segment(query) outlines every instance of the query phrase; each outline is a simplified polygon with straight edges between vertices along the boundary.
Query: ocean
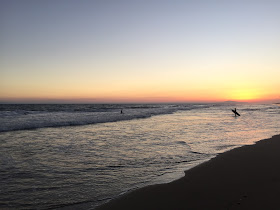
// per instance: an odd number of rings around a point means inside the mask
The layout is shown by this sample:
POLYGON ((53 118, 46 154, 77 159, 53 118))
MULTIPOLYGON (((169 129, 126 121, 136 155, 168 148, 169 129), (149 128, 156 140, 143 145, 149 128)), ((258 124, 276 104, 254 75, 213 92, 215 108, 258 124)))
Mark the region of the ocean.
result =
POLYGON ((258 140, 265 139, 280 133, 280 106, 276 104, 231 103, 193 104, 48 104, 0 104, 0 209, 92 209, 101 204, 132 190, 149 185, 169 182, 184 176, 184 171, 210 159, 223 152, 244 145, 254 144, 258 140), (235 117, 231 110, 236 108, 241 117, 235 117))

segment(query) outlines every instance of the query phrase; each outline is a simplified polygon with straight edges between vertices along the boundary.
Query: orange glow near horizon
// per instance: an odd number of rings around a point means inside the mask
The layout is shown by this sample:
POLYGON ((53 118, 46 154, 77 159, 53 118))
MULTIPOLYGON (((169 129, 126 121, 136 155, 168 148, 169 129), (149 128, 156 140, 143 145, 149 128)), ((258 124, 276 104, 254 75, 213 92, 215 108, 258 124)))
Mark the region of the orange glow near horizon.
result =
MULTIPOLYGON (((53 79, 39 80, 22 80, 17 83, 10 83, 8 79, 4 80, 0 83, 0 103, 3 102, 19 103, 21 101, 25 103, 32 102, 41 103, 39 102, 61 103, 65 102, 78 103, 145 103, 200 102, 212 102, 235 101, 251 102, 255 101, 276 100, 280 99, 278 91, 280 86, 275 82, 270 84, 264 83, 262 85, 248 82, 248 77, 240 81, 231 81, 223 82, 230 77, 219 78, 208 75, 203 75, 203 77, 196 75, 191 76, 183 73, 176 75, 172 73, 165 76, 157 77, 157 75, 146 77, 138 77, 126 76, 100 80, 94 78, 94 76, 78 79, 69 75, 67 79, 57 76, 53 79)), ((177 72, 175 68, 173 72, 177 72)))
POLYGON ((12 103, 17 103, 21 102, 26 103, 30 102, 43 103, 98 103, 177 103, 175 102, 182 103, 205 103, 209 102, 211 103, 229 101, 252 102, 275 100, 277 95, 266 97, 255 90, 238 90, 232 91, 228 94, 224 93, 209 92, 197 91, 198 90, 190 92, 184 92, 178 93, 172 92, 148 93, 138 92, 124 93, 120 93, 86 94, 79 94, 73 95, 60 93, 56 93, 56 95, 42 95, 39 97, 35 95, 27 95, 24 97, 16 96, 4 97, 0 98, 0 102, 4 102, 9 101, 12 103))
POLYGON ((232 100, 241 101, 249 101, 254 100, 261 99, 261 96, 259 92, 255 90, 250 90, 247 89, 243 90, 237 90, 233 91, 230 95, 230 97, 232 100))

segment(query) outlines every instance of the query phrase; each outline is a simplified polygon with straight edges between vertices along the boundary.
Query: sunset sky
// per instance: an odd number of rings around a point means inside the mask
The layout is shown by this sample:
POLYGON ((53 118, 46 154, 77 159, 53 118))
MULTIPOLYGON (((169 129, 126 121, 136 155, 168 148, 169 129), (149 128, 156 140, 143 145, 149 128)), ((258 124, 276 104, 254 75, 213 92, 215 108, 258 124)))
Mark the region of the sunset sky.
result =
POLYGON ((32 0, 0 0, 0 103, 8 103, 47 103, 109 103, 132 102, 214 102, 230 100, 245 101, 280 101, 280 0, 237 0, 233 1, 219 0, 84 0, 48 0, 44 1, 32 0))

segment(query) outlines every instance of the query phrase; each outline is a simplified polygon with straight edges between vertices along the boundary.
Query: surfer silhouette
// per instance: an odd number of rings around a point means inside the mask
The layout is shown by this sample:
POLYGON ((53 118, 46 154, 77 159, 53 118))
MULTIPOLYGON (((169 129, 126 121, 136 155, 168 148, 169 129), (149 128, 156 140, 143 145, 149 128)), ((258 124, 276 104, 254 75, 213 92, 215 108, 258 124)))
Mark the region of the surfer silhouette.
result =
POLYGON ((121 108, 121 114, 123 114, 123 110, 121 108))
POLYGON ((231 111, 235 114, 235 118, 236 116, 240 116, 240 115, 236 110, 236 108, 233 110, 231 111))

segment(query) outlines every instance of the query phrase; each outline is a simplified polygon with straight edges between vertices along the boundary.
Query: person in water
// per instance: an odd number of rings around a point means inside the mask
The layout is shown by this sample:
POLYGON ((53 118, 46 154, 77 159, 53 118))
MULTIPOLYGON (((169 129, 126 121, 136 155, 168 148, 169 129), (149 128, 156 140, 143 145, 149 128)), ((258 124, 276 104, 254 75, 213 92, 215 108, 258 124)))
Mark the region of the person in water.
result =
POLYGON ((123 114, 123 110, 121 108, 121 114, 123 114))
POLYGON ((236 108, 233 110, 232 109, 233 113, 234 111, 235 117, 237 116, 241 116, 240 115, 237 111, 236 108))

